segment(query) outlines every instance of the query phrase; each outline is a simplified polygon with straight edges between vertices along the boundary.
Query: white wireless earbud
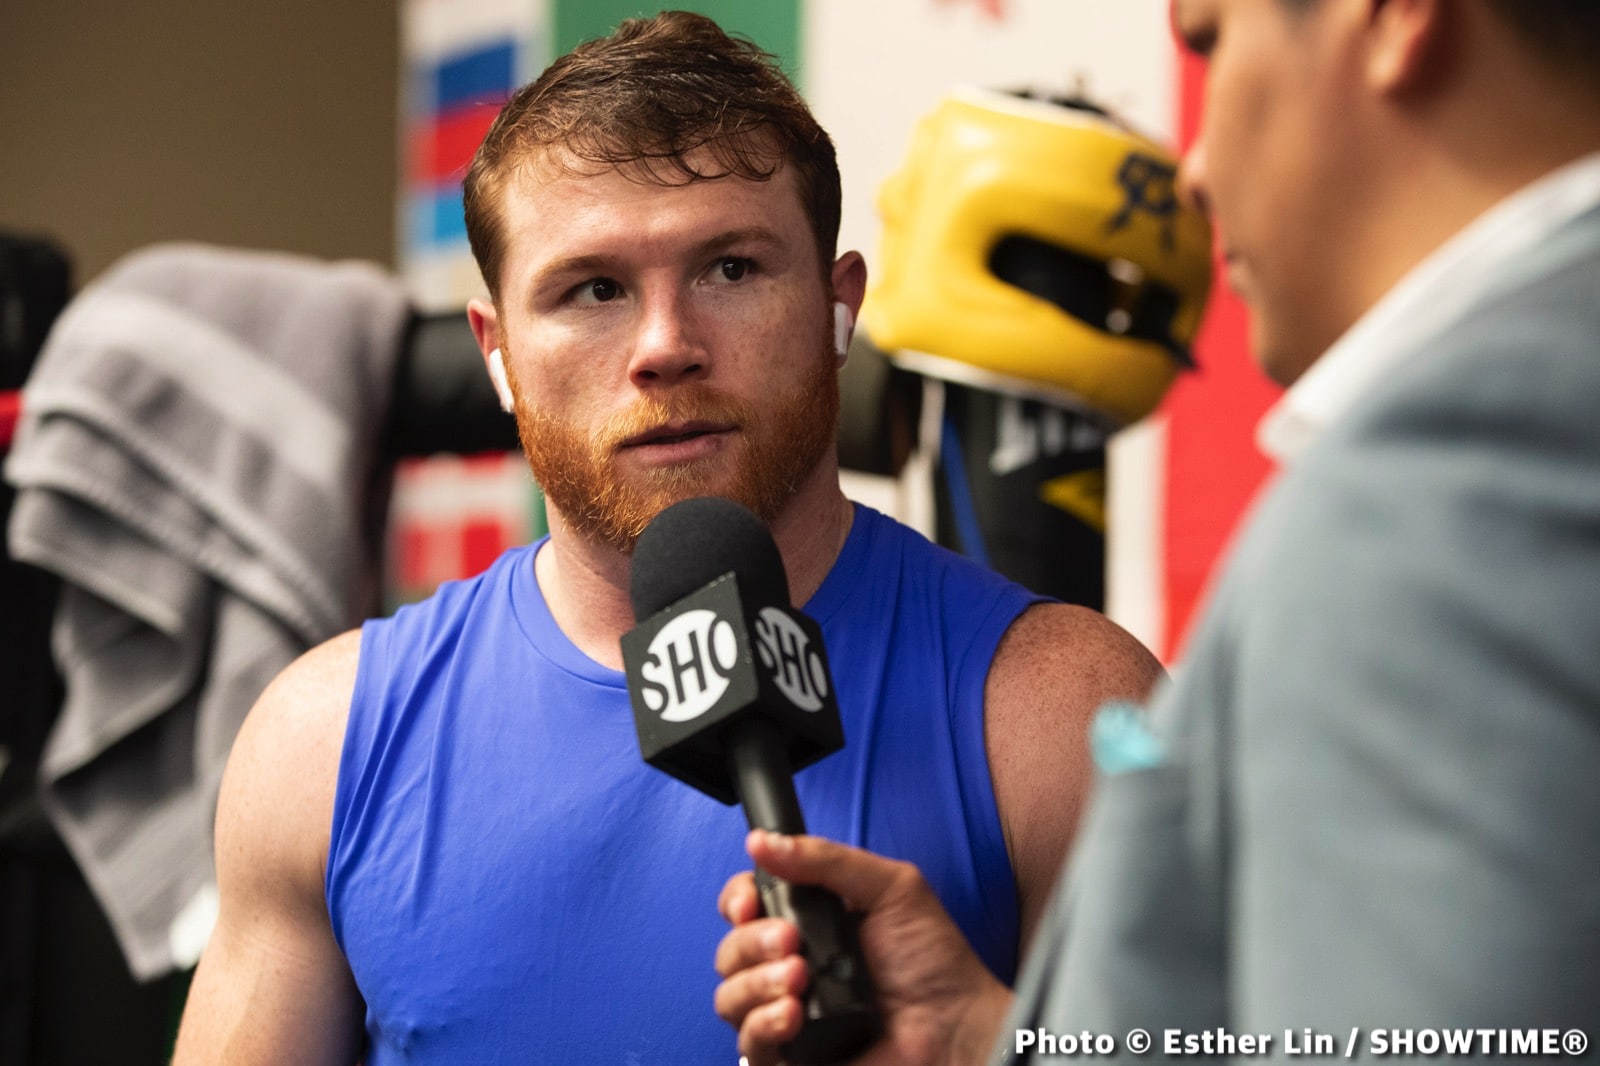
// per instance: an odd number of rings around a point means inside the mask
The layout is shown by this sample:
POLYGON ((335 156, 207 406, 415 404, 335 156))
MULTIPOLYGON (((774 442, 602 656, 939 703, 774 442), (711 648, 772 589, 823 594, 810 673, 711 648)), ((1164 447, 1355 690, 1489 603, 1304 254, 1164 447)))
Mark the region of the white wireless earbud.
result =
POLYGON ((503 411, 509 413, 514 410, 514 398, 507 380, 503 356, 500 348, 496 347, 489 353, 488 366, 489 374, 503 411))
POLYGON ((834 302, 834 348, 841 368, 847 359, 854 326, 854 317, 849 307, 842 302, 834 302))

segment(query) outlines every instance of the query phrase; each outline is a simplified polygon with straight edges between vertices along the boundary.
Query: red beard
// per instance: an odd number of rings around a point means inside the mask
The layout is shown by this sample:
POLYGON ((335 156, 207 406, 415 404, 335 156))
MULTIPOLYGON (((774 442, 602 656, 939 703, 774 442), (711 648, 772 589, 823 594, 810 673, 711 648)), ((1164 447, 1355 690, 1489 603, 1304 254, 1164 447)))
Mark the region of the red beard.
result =
POLYGON ((833 445, 840 405, 835 355, 825 348, 800 386, 769 404, 743 402, 699 381, 670 388, 662 396, 646 395, 593 431, 533 409, 524 401, 508 360, 507 378, 515 399, 519 436, 532 473, 548 499, 581 536, 629 552, 644 527, 667 505, 693 496, 718 495, 739 502, 770 524, 833 445), (702 421, 737 426, 739 450, 731 477, 720 473, 723 464, 688 463, 623 474, 615 462, 623 441, 670 421, 702 421))

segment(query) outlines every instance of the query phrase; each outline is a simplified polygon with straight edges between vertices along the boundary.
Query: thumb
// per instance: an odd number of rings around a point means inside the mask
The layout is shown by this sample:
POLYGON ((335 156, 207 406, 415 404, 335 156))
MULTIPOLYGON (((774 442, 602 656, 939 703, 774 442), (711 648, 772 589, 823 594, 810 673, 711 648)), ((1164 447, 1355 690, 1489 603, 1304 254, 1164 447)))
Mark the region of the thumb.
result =
POLYGON ((750 832, 747 838, 747 851, 759 866, 775 876, 792 883, 817 885, 831 890, 856 909, 869 911, 877 907, 898 883, 908 876, 916 877, 914 867, 855 847, 814 836, 790 836, 759 829, 750 832))

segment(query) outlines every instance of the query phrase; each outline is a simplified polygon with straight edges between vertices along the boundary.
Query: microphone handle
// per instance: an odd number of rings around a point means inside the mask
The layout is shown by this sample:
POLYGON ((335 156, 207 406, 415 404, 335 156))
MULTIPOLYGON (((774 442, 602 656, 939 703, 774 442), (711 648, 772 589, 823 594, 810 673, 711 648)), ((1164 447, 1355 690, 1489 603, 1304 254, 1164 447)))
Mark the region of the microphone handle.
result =
MULTIPOLYGON (((800 1034, 784 1048, 785 1061, 800 1066, 821 1066, 848 1061, 865 1049, 882 1031, 871 981, 861 954, 857 920, 834 893, 817 886, 793 884, 756 869, 755 877, 766 914, 787 919, 800 931, 802 951, 811 973, 800 1034)), ((749 826, 793 835, 806 833, 783 736, 773 723, 751 716, 732 724, 727 735, 729 765, 749 826)))

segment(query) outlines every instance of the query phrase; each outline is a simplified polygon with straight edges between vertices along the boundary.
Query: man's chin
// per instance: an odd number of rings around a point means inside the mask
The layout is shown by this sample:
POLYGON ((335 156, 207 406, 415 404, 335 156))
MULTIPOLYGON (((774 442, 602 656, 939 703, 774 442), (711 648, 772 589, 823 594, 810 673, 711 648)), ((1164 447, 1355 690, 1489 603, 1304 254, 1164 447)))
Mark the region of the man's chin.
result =
POLYGON ((1260 315, 1252 315, 1251 347, 1255 362, 1266 378, 1281 388, 1290 388, 1322 354, 1318 349, 1296 336, 1286 336, 1260 325, 1260 315))
POLYGON ((687 499, 702 496, 725 496, 742 502, 732 477, 684 467, 657 471, 648 478, 614 475, 602 489, 598 484, 592 491, 548 492, 549 502, 581 536, 631 553, 634 543, 650 521, 669 506, 687 499))

